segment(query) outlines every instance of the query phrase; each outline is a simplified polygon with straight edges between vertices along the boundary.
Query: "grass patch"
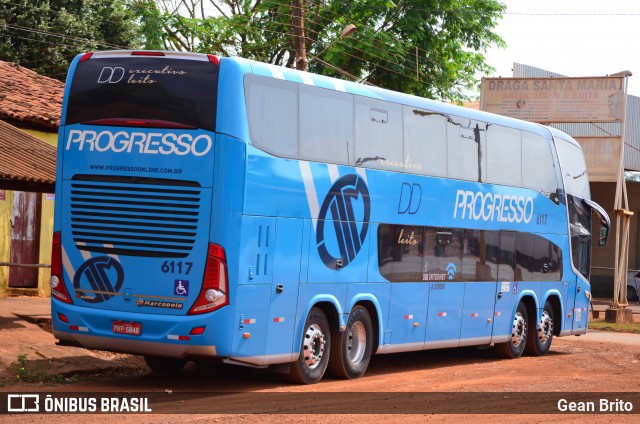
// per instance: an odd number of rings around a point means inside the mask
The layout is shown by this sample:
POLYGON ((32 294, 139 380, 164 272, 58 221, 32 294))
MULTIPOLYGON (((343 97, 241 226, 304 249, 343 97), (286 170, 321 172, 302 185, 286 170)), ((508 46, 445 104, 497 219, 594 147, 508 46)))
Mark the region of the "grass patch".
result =
MULTIPOLYGON (((8 368, 12 378, 0 380, 0 387, 4 387, 13 383, 32 383, 55 384, 64 384, 85 381, 84 377, 78 374, 70 376, 54 375, 49 375, 43 371, 37 361, 30 361, 25 353, 17 356, 17 360, 12 362, 8 368)), ((37 351, 36 354, 41 355, 37 351)))
POLYGON ((589 329, 609 331, 618 332, 631 333, 635 333, 640 334, 640 322, 635 322, 626 324, 618 323, 611 323, 601 320, 596 320, 590 319, 588 327, 589 329))

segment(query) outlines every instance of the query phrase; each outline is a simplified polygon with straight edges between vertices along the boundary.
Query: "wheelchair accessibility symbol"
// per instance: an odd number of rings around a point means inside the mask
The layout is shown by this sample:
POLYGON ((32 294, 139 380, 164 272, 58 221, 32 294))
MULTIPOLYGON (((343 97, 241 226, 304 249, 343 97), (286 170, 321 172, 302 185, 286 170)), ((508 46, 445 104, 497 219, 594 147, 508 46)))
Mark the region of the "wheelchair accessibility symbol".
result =
POLYGON ((175 280, 174 283, 174 294, 178 296, 188 296, 189 292, 189 281, 187 280, 175 280))

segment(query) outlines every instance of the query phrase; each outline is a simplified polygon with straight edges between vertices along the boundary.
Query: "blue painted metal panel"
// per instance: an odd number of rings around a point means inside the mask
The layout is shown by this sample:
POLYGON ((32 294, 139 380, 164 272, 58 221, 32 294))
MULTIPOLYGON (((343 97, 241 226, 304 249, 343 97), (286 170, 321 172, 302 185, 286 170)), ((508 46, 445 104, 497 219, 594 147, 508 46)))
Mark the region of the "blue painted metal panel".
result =
POLYGON ((427 313, 429 302, 430 284, 426 283, 397 283, 392 285, 391 289, 389 305, 389 316, 386 330, 391 332, 390 344, 396 345, 411 344, 415 346, 422 345, 425 340, 425 333, 427 330, 427 313))
MULTIPOLYGON (((239 259, 240 264, 238 272, 239 274, 238 284, 271 284, 273 281, 274 257, 276 236, 276 219, 267 217, 243 216, 241 220, 241 236, 239 259)), ((287 235, 284 231, 281 236, 287 235)))
POLYGON ((124 312, 175 315, 185 315, 200 292, 209 239, 211 188, 177 187, 165 184, 145 183, 115 183, 110 181, 64 180, 57 200, 65 205, 70 218, 62 220, 60 225, 63 250, 67 262, 62 275, 75 304, 80 306, 124 312), (152 202, 154 207, 143 205, 152 202))
POLYGON ((64 150, 65 160, 61 178, 68 180, 79 174, 119 176, 134 176, 175 179, 198 182, 202 187, 211 187, 214 152, 215 134, 207 131, 191 131, 172 129, 155 129, 136 132, 129 127, 102 126, 77 124, 64 127, 64 139, 59 148, 64 150))
MULTIPOLYGON (((572 334, 583 334, 587 331, 588 323, 589 300, 586 295, 585 291, 591 291, 590 284, 580 277, 577 277, 575 292, 573 291, 574 287, 571 283, 568 289, 571 294, 575 293, 574 300, 574 305, 572 315, 572 334)), ((570 304, 570 301, 566 302, 570 304)))
POLYGON ((507 282, 498 282, 496 289, 497 290, 493 322, 493 336, 491 340, 503 342, 505 337, 510 336, 512 331, 513 319, 518 302, 520 298, 520 293, 523 287, 521 282, 505 281, 507 282))
POLYGON ((487 344, 490 342, 493 330, 494 315, 496 298, 496 286, 501 283, 489 282, 471 282, 466 284, 464 292, 464 301, 462 314, 461 343, 464 343, 464 339, 486 339, 487 344))
POLYGON ((427 324, 426 343, 437 342, 444 342, 437 347, 450 347, 457 346, 460 340, 465 283, 430 283, 430 290, 427 324))
POLYGON ((266 354, 271 355, 294 352, 293 343, 295 326, 298 307, 298 289, 300 281, 300 264, 302 249, 303 220, 297 219, 278 218, 276 222, 276 233, 273 263, 273 283, 271 288, 269 322, 269 339, 266 354))
MULTIPOLYGON (((235 358, 240 358, 244 357, 253 358, 265 355, 267 347, 269 330, 269 302, 271 289, 271 285, 261 284, 243 284, 237 286, 238 296, 235 319, 235 325, 232 326, 233 347, 231 356, 235 358)), ((229 334, 229 328, 223 328, 220 332, 229 334)))

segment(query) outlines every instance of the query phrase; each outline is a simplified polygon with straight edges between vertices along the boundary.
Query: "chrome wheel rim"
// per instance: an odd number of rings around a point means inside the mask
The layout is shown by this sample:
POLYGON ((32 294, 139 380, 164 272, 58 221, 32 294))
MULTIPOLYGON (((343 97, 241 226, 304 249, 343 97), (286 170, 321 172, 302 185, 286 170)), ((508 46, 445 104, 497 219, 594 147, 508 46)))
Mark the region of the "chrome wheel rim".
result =
POLYGON ((303 345, 303 352, 306 365, 311 369, 318 367, 322 360, 326 343, 325 337, 321 330, 319 325, 315 324, 311 324, 308 328, 304 336, 303 345))
POLYGON ((526 321, 521 313, 517 312, 514 317, 511 340, 514 347, 518 347, 525 342, 526 336, 526 321))
POLYGON ((544 345, 551 337, 553 333, 553 321, 549 313, 545 310, 542 314, 541 320, 538 326, 538 338, 540 343, 544 345))

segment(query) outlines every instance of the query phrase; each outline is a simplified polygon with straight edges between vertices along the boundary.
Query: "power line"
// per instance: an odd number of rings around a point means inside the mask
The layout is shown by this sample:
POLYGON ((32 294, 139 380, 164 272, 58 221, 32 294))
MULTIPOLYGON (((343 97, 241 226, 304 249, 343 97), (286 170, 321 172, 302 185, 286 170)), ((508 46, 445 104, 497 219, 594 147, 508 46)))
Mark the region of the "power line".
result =
POLYGON ((72 36, 58 33, 35 29, 18 25, 6 24, 7 23, 0 25, 11 29, 44 35, 60 38, 67 39, 84 43, 90 43, 103 46, 121 49, 126 47, 90 39, 74 37, 72 36))
POLYGON ((575 16, 579 17, 586 16, 584 17, 599 16, 616 16, 629 17, 640 16, 640 13, 556 13, 534 12, 505 12, 502 14, 507 15, 534 16, 559 16, 568 17, 575 16))
MULTIPOLYGON (((401 56, 392 52, 391 54, 395 61, 389 62, 387 58, 375 53, 379 48, 371 42, 366 41, 361 38, 356 38, 360 43, 371 48, 371 50, 365 50, 353 45, 348 46, 350 50, 356 50, 360 52, 364 55, 368 55, 380 60, 382 62, 388 62, 396 65, 403 70, 402 73, 385 66, 380 63, 374 63, 365 59, 362 56, 353 54, 348 51, 343 51, 342 53, 362 62, 370 64, 401 76, 407 78, 420 82, 420 79, 415 77, 412 73, 415 71, 413 59, 413 52, 406 52, 407 56, 401 56), (401 62, 411 62, 411 66, 407 66, 401 62)), ((444 83, 449 83, 451 82, 431 74, 429 79, 444 83)), ((419 56, 420 60, 425 60, 439 67, 439 63, 429 58, 426 56, 419 56)), ((344 44, 345 42, 338 38, 335 44, 344 44)), ((273 12, 282 16, 291 16, 290 14, 273 12)), ((316 31, 309 29, 310 31, 320 35, 320 31, 316 31)), ((417 49, 426 53, 424 49, 417 49)), ((334 21, 328 21, 331 23, 334 21)))
MULTIPOLYGON (((385 58, 375 53, 378 47, 360 38, 358 42, 372 48, 369 52, 355 46, 350 46, 350 49, 358 51, 364 54, 399 67, 401 71, 395 70, 376 62, 375 66, 405 78, 409 78, 416 81, 420 79, 413 77, 413 68, 403 65, 403 61, 409 60, 409 52, 405 58, 394 53, 391 54, 395 61, 388 62, 388 58, 385 58), (409 76, 404 72, 409 71, 409 76)), ((124 46, 120 46, 100 41, 80 38, 48 31, 40 30, 22 26, 6 24, 5 27, 15 30, 28 32, 65 39, 73 40, 84 43, 91 43, 100 46, 100 45, 113 48, 128 48, 124 46)), ((294 34, 262 28, 257 28, 258 30, 281 35, 291 38, 294 34)), ((373 63, 363 58, 362 55, 356 55, 346 51, 344 54, 362 62, 373 65, 373 63)), ((282 16, 291 17, 291 14, 285 13, 277 8, 269 11, 269 13, 282 16)), ((330 10, 325 9, 329 13, 339 17, 346 21, 350 21, 347 17, 336 13, 330 10)), ((329 19, 316 14, 315 16, 327 22, 328 25, 334 22, 329 19)), ((429 76, 436 81, 451 83, 433 75, 429 76)), ((421 56, 420 59, 425 60, 437 65, 434 61, 425 56, 421 56)), ((246 28, 246 24, 230 24, 230 26, 235 26, 246 28)), ((308 28, 308 31, 315 33, 316 36, 322 32, 308 28)), ((289 6, 287 5, 273 3, 277 6, 289 6)), ((64 44, 57 44, 72 47, 72 45, 64 44)), ((168 15, 170 16, 179 17, 179 15, 168 15)), ((338 40, 337 43, 342 43, 342 40, 338 40)), ((61 11, 54 11, 53 12, 58 13, 61 11)), ((26 38, 20 37, 21 38, 27 40, 26 38)))

